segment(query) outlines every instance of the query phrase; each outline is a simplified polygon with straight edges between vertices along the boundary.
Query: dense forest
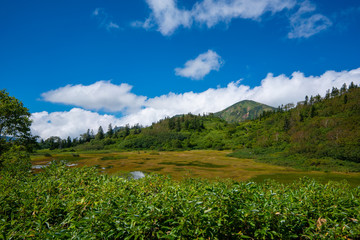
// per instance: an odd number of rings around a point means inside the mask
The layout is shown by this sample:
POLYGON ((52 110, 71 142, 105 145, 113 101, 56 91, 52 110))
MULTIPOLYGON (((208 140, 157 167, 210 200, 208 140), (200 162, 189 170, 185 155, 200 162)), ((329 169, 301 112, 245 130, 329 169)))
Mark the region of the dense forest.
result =
POLYGON ((276 109, 260 112, 255 119, 244 121, 240 119, 236 122, 231 118, 232 124, 214 114, 200 115, 187 114, 164 119, 145 128, 138 125, 113 128, 110 124, 106 132, 100 127, 95 135, 92 129, 81 135, 79 139, 61 139, 57 137, 52 137, 40 143, 40 148, 73 148, 74 151, 110 149, 125 150, 141 149, 168 150, 217 149, 217 150, 230 149, 239 152, 233 156, 249 156, 250 151, 256 158, 263 153, 279 153, 283 156, 295 156, 300 155, 307 158, 328 158, 356 162, 360 162, 360 98, 360 88, 353 83, 348 87, 344 84, 341 89, 334 88, 328 91, 324 97, 316 96, 305 97, 304 101, 295 104, 287 104, 276 109))

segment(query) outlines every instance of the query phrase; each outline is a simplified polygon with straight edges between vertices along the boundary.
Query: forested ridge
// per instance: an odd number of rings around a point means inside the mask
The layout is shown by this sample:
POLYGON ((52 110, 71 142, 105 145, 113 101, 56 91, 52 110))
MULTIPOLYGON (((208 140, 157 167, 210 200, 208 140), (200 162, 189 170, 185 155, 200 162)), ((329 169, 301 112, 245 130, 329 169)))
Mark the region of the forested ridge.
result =
POLYGON ((281 152, 282 156, 295 156, 300 155, 307 158, 327 158, 355 162, 360 162, 360 99, 360 88, 352 83, 348 88, 345 84, 341 89, 334 88, 328 91, 325 96, 306 96, 304 101, 297 103, 296 108, 293 103, 280 106, 276 110, 264 111, 256 119, 243 122, 229 123, 213 114, 201 115, 186 114, 164 119, 145 128, 138 125, 131 127, 114 128, 110 125, 106 132, 100 127, 95 135, 90 129, 78 139, 72 140, 62 140, 58 138, 50 138, 41 143, 42 148, 71 148, 75 150, 97 150, 106 149, 129 150, 137 149, 170 150, 215 149, 219 150, 231 149, 239 152, 238 156, 252 157, 247 153, 251 152, 255 157, 262 154, 281 152))

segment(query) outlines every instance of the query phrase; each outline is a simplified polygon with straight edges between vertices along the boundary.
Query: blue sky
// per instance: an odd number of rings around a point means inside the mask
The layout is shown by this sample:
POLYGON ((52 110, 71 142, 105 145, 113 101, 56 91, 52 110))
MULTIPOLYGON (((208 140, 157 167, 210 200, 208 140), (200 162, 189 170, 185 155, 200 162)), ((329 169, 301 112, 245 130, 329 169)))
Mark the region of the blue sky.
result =
POLYGON ((263 102, 274 106, 302 100, 305 95, 325 94, 326 89, 351 82, 360 83, 360 28, 360 2, 356 0, 328 1, 322 0, 305 1, 295 0, 177 0, 87 1, 2 0, 0 10, 0 88, 6 88, 10 95, 20 98, 33 114, 33 133, 45 138, 54 135, 75 137, 89 128, 97 129, 99 125, 119 125, 140 123, 146 125, 165 117, 188 112, 198 113, 218 111, 240 100, 251 99, 263 102))

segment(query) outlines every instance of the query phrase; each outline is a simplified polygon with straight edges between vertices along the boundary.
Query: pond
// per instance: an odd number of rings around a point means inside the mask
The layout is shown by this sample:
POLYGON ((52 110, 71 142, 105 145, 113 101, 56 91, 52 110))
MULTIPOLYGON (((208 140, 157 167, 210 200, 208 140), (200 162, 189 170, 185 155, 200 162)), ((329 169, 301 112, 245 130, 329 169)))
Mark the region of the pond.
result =
MULTIPOLYGON (((49 166, 52 162, 53 161, 50 161, 44 164, 33 163, 32 167, 30 167, 34 170, 38 170, 49 166)), ((76 163, 67 163, 66 166, 69 167, 73 167, 79 165, 76 163)), ((64 161, 66 161, 65 159, 64 161)))
POLYGON ((131 178, 137 180, 135 179, 140 179, 145 177, 145 174, 143 172, 139 171, 132 171, 134 172, 130 172, 131 178))

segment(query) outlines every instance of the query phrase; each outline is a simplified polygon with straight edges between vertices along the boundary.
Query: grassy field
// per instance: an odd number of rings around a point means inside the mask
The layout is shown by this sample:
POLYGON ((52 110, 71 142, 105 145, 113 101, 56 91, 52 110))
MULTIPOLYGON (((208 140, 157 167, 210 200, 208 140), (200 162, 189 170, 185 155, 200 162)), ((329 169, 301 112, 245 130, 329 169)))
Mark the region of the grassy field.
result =
POLYGON ((225 156, 231 152, 229 151, 201 150, 194 151, 168 152, 143 151, 127 152, 104 152, 98 153, 94 152, 72 153, 41 153, 32 156, 32 163, 34 167, 34 171, 40 171, 40 167, 54 160, 67 160, 73 166, 79 167, 84 166, 95 166, 103 173, 114 175, 121 175, 133 171, 141 171, 145 173, 153 173, 165 175, 169 175, 174 179, 180 180, 184 178, 197 177, 209 179, 228 178, 239 181, 245 181, 250 180, 258 182, 262 182, 266 179, 274 179, 283 183, 289 183, 304 176, 310 177, 324 183, 330 180, 336 181, 347 180, 351 186, 356 186, 360 185, 360 173, 345 173, 295 170, 294 168, 271 165, 266 163, 257 162, 251 159, 242 159, 225 156))

